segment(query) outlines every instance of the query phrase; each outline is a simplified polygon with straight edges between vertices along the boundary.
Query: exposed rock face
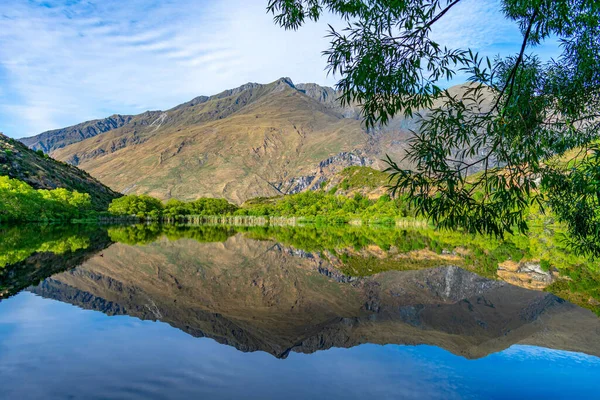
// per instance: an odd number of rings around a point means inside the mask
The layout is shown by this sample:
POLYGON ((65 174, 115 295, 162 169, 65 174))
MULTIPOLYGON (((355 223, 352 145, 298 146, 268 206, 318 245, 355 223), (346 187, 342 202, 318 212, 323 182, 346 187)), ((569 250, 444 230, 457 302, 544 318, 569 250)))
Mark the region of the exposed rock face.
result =
POLYGON ((543 290, 557 280, 559 274, 555 271, 543 271, 539 262, 521 262, 517 263, 509 260, 499 264, 498 276, 502 279, 514 285, 535 290, 543 290))
POLYGON ((110 314, 125 314, 143 319, 160 320, 197 337, 209 337, 243 351, 265 351, 277 357, 286 357, 291 351, 309 353, 332 347, 349 347, 364 343, 432 344, 469 358, 481 357, 517 343, 545 346, 600 355, 600 320, 591 312, 567 303, 551 294, 519 288, 500 281, 492 281, 453 266, 415 271, 392 271, 361 279, 345 277, 325 258, 318 254, 285 247, 275 242, 250 240, 238 235, 222 243, 200 243, 190 240, 168 241, 164 239, 146 246, 130 246, 116 244, 73 270, 56 275, 31 290, 37 294, 110 314))
POLYGON ((321 172, 330 167, 335 166, 342 169, 351 166, 370 166, 374 164, 374 161, 366 157, 361 156, 358 154, 347 152, 342 152, 319 163, 319 168, 321 172))
POLYGON ((327 104, 331 104, 333 107, 338 105, 337 97, 339 96, 337 92, 332 88, 328 87, 323 87, 313 83, 296 84, 296 88, 308 96, 322 103, 327 104))
POLYGON ((21 139, 22 142, 33 150, 42 150, 46 153, 48 153, 71 144, 90 138, 111 130, 119 128, 131 122, 134 116, 128 115, 120 115, 116 114, 107 118, 90 121, 79 124, 66 128, 48 131, 32 137, 21 139))
POLYGON ((372 166, 376 161, 351 152, 343 152, 319 162, 318 166, 314 173, 310 175, 291 178, 284 182, 278 182, 275 185, 282 194, 293 194, 309 190, 316 190, 320 188, 321 183, 325 182, 330 178, 344 169, 353 166, 372 166))
POLYGON ((341 93, 330 87, 325 87, 312 83, 304 83, 294 86, 303 93, 312 98, 332 109, 337 111, 345 118, 360 119, 360 108, 355 105, 342 107, 339 100, 341 93))
POLYGON ((314 175, 310 175, 308 176, 304 176, 291 179, 285 182, 279 183, 277 186, 282 194, 293 194, 312 189, 314 190, 318 188, 321 182, 325 181, 325 177, 314 175))

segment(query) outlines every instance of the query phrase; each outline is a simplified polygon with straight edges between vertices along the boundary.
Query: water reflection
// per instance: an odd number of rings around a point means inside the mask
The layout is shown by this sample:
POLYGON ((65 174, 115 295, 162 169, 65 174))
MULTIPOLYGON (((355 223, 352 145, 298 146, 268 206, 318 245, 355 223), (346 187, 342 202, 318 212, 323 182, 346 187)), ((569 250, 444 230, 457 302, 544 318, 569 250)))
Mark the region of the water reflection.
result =
POLYGON ((22 226, 0 227, 0 300, 11 296, 26 288, 39 282, 56 273, 73 268, 83 263, 90 257, 112 244, 106 229, 93 226, 81 225, 43 225, 29 224, 22 226))
MULTIPOLYGON (((61 227, 35 231, 5 230, 2 237, 21 235, 9 255, 13 261, 0 270, 0 288, 6 297, 27 286, 34 294, 111 315, 127 315, 144 320, 159 320, 196 337, 209 337, 243 351, 263 351, 284 359, 292 352, 311 353, 334 347, 347 348, 366 343, 383 344, 431 344, 467 358, 479 358, 519 343, 600 355, 600 320, 591 312, 547 292, 511 285, 495 278, 502 275, 483 254, 478 256, 473 243, 463 242, 460 247, 429 232, 385 230, 358 228, 279 228, 136 226, 111 228, 61 227)), ((532 267, 534 273, 550 277, 546 289, 559 284, 566 292, 573 281, 564 282, 559 273, 532 267)), ((567 292, 589 303, 593 289, 586 292, 567 292)), ((517 269, 516 274, 528 274, 517 269)))

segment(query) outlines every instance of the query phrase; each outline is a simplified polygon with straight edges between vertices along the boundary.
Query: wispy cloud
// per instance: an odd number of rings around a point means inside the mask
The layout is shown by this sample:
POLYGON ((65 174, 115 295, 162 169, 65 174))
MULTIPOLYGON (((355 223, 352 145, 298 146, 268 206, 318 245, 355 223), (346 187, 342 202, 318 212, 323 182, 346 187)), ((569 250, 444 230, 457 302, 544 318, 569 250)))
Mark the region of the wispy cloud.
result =
MULTIPOLYGON (((446 16, 433 26, 432 36, 441 44, 451 48, 469 48, 493 60, 497 56, 503 57, 518 53, 521 47, 522 35, 516 23, 505 18, 502 9, 501 0, 463 0, 450 10, 446 16)), ((558 46, 556 40, 550 40, 536 48, 536 52, 544 61, 557 54, 558 46)), ((453 83, 465 82, 467 75, 460 74, 454 78, 453 83)))
POLYGON ((96 3, 65 1, 0 3, 0 78, 2 82, 0 120, 3 130, 14 136, 27 135, 115 112, 134 113, 148 109, 167 108, 201 94, 210 94, 250 81, 270 81, 287 74, 303 79, 325 82, 320 51, 326 43, 323 38, 324 25, 294 34, 288 32, 289 43, 284 40, 286 34, 272 24, 271 17, 265 14, 264 4, 249 5, 239 1, 202 2, 189 0, 152 2, 136 0, 126 2, 110 0, 96 3))
MULTIPOLYGON (((325 36, 328 22, 340 26, 340 22, 331 17, 316 24, 310 24, 296 32, 287 32, 273 24, 272 16, 265 13, 266 0, 222 0, 218 1, 180 0, 112 0, 94 1, 72 0, 19 0, 0 3, 0 129, 15 137, 34 134, 46 130, 116 113, 136 113, 151 109, 165 109, 202 94, 209 95, 250 81, 269 82, 286 75, 298 82, 310 81, 330 85, 335 81, 324 72, 325 61, 320 52, 329 46, 325 36)), ((485 47, 502 40, 512 27, 494 20, 501 17, 488 6, 491 2, 468 0, 472 4, 436 30, 447 40, 457 44, 485 47)))
POLYGON ((441 43, 449 47, 458 48, 469 47, 479 51, 488 51, 499 48, 507 44, 517 46, 520 39, 520 33, 516 25, 503 17, 500 0, 464 0, 451 9, 449 13, 433 26, 433 36, 441 43))

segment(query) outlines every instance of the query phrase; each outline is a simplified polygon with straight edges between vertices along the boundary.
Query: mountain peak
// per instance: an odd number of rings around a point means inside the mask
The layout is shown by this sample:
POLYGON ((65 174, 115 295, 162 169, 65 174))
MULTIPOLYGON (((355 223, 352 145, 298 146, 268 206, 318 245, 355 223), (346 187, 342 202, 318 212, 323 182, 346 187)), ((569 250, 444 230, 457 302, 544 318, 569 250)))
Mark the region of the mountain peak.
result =
POLYGON ((291 86, 289 87, 295 88, 295 86, 291 78, 287 77, 281 77, 283 78, 279 78, 275 83, 279 85, 283 84, 286 85, 291 86))
POLYGON ((284 77, 280 78, 276 81, 268 85, 268 87, 272 88, 272 92, 279 92, 284 91, 290 89, 297 90, 293 83, 291 79, 287 77, 284 77))

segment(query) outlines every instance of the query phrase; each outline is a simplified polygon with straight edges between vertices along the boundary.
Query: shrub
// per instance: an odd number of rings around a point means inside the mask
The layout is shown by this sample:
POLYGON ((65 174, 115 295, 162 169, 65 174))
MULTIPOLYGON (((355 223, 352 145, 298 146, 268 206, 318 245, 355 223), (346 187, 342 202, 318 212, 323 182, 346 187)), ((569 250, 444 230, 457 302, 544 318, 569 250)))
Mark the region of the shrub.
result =
POLYGON ((92 208, 90 194, 82 193, 61 188, 52 190, 36 190, 26 183, 19 180, 1 176, 0 181, 0 221, 32 221, 65 220, 79 218, 86 213, 90 212, 92 208))
POLYGON ((204 198, 200 198, 191 202, 186 202, 176 199, 170 199, 164 204, 158 199, 145 195, 130 195, 113 200, 109 207, 109 212, 114 215, 131 216, 135 216, 142 218, 160 219, 162 216, 178 220, 182 220, 191 215, 198 216, 207 216, 230 215, 235 213, 238 209, 236 205, 229 203, 226 199, 204 198))
POLYGON ((163 206, 162 201, 147 195, 127 195, 113 200, 109 206, 108 211, 113 215, 146 217, 157 218, 162 214, 163 206))

